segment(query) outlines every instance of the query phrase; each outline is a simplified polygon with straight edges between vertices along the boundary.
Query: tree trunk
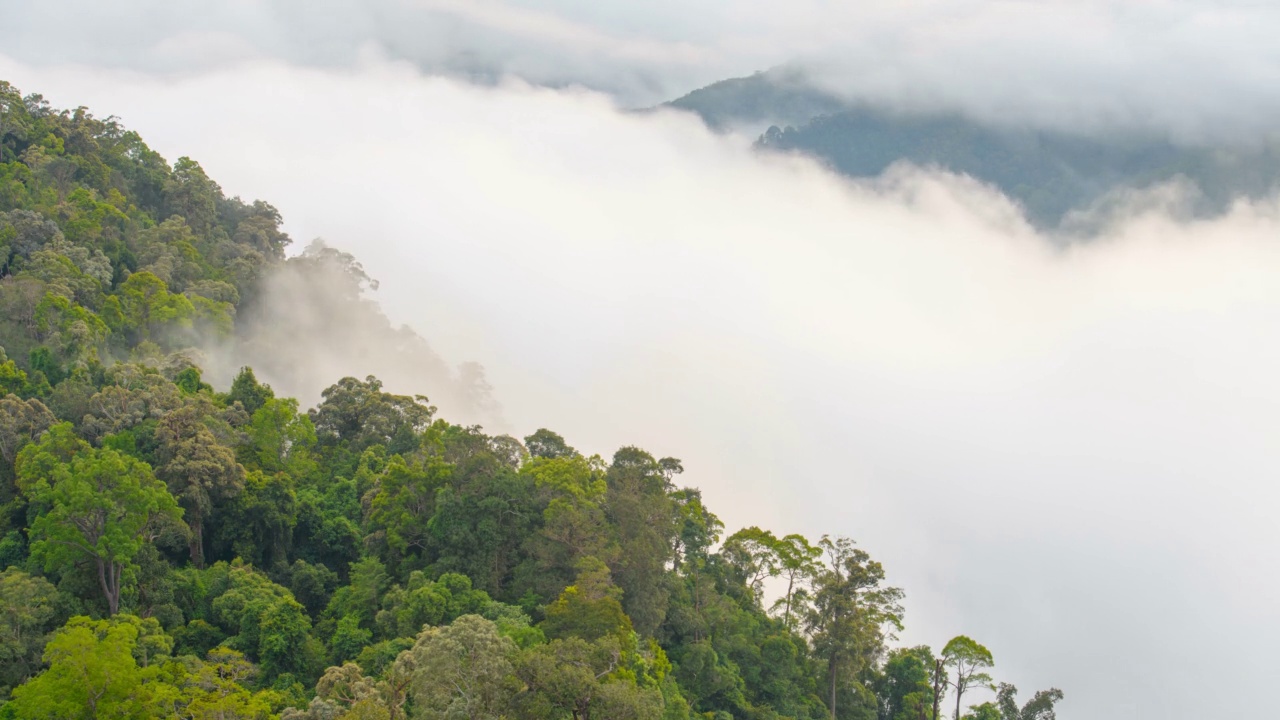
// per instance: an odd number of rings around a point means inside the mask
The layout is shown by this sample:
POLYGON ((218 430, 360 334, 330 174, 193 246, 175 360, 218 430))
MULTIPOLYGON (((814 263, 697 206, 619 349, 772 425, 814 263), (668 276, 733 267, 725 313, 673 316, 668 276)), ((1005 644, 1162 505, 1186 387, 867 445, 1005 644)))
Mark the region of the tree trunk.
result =
POLYGON ((836 720, 836 694, 837 660, 834 651, 829 661, 829 671, 830 685, 829 689, 830 697, 830 711, 832 720, 836 720))
POLYGON ((942 688, 943 664, 943 660, 940 659, 936 660, 933 694, 933 720, 939 720, 941 694, 942 688))
POLYGON ((98 571, 100 586, 103 591, 108 603, 110 617, 114 615, 119 611, 120 581, 119 574, 115 568, 115 563, 109 563, 100 557, 96 561, 98 571))
POLYGON ((192 533, 189 545, 191 560, 194 566, 198 569, 204 569, 203 546, 203 526, 201 514, 197 513, 191 513, 191 518, 189 526, 192 533))
POLYGON ((957 694, 955 715, 953 720, 960 720, 962 692, 962 690, 959 673, 960 671, 958 666, 957 671, 957 681, 956 686, 957 694))
POLYGON ((789 576, 788 586, 786 594, 785 616, 785 624, 787 628, 791 628, 791 609, 795 575, 793 571, 789 576))

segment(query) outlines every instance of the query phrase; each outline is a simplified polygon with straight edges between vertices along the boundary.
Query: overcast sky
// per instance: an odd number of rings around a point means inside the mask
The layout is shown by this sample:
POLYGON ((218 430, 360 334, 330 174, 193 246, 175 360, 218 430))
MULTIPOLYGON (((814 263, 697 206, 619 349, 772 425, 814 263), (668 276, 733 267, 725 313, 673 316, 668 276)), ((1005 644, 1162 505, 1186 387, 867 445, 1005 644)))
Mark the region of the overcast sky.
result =
POLYGON ((1280 113, 1280 45, 1272 41, 1280 20, 1280 5, 1250 0, 873 0, 840 3, 829 0, 653 0, 644 3, 577 0, 229 0, 213 3, 192 0, 0 0, 0 45, 10 57, 34 64, 73 62, 154 72, 191 73, 260 57, 331 68, 348 66, 366 52, 412 61, 425 70, 486 79, 514 75, 539 84, 577 84, 610 93, 625 105, 646 107, 717 80, 793 62, 809 68, 819 83, 840 94, 916 108, 956 108, 985 119, 1072 127, 1153 126, 1189 138, 1237 138, 1272 132, 1280 113))
MULTIPOLYGON (((1181 221, 1158 202, 1138 202, 1091 242, 1062 247, 1032 230, 1006 198, 966 180, 899 167, 874 182, 849 183, 802 159, 756 156, 747 138, 709 134, 690 116, 620 114, 638 87, 676 87, 712 72, 741 73, 800 52, 805 22, 820 48, 836 35, 817 2, 779 5, 774 44, 764 3, 744 2, 745 17, 730 17, 722 3, 677 12, 677 3, 653 3, 641 18, 585 3, 543 3, 541 11, 496 3, 385 3, 292 28, 303 4, 227 3, 204 46, 167 2, 54 24, 50 1, 0 24, 0 76, 56 102, 120 116, 170 159, 191 154, 230 192, 276 203, 297 240, 320 236, 359 255, 391 316, 418 328, 448 360, 483 362, 514 434, 551 426, 580 448, 607 453, 627 442, 685 459, 685 481, 700 486, 731 529, 755 523, 785 532, 849 534, 881 560, 908 595, 907 640, 939 646, 956 633, 972 634, 995 652, 998 676, 1030 693, 1053 684, 1067 691, 1063 720, 1188 720, 1265 716, 1278 672, 1280 577, 1275 576, 1280 360, 1280 200, 1241 205, 1216 220, 1181 221), (385 57, 479 58, 536 80, 575 78, 622 95, 536 87, 519 81, 474 84, 385 57), (402 47, 361 55, 355 47, 395 32, 402 47), (392 11, 417 18, 417 27, 385 22, 392 11), (460 28, 447 52, 420 38, 439 39, 460 28)), ((884 75, 940 85, 967 61, 999 68, 939 95, 980 104, 1000 97, 993 73, 1011 88, 1038 67, 1070 90, 1024 112, 1071 104, 1090 111, 1133 105, 1187 121, 1213 113, 1262 126, 1271 49, 1253 41, 1270 11, 1182 3, 1084 3, 1085 11, 1046 10, 1062 43, 1054 45, 1027 3, 921 3, 899 14, 873 2, 865 19, 936 43, 934 56, 882 40, 884 75), (1171 49, 1195 46, 1206 60, 1184 77, 1171 49), (1160 18, 1140 49, 1125 41, 1143 19, 1160 18), (969 18, 947 33, 942 10, 969 18), (1214 109, 1193 87, 1232 101, 1214 109), (978 19, 1022 17, 999 27, 978 19)), ((833 25, 857 23, 829 8, 833 25)))

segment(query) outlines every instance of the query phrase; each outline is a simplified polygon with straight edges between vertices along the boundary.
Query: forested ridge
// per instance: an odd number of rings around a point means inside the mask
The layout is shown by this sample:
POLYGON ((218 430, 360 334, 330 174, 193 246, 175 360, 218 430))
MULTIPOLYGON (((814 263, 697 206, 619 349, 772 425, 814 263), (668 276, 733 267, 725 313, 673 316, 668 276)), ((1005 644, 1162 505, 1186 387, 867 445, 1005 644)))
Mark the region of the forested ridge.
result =
POLYGON ((1015 687, 995 681, 992 653, 963 634, 938 649, 894 646, 904 618, 903 593, 887 584, 883 567, 845 537, 804 538, 750 527, 729 534, 695 489, 681 485, 682 463, 627 446, 607 458, 585 455, 547 428, 520 439, 444 420, 426 397, 393 394, 375 378, 334 378, 313 409, 275 391, 245 366, 224 393, 205 382, 201 349, 245 340, 245 317, 270 317, 263 280, 284 268, 324 278, 338 302, 367 303, 361 292, 372 283, 354 258, 317 244, 288 259, 279 213, 267 203, 228 198, 191 158, 170 164, 113 119, 57 109, 0 81, 0 569, 0 718, 289 718, 296 720, 431 718, 758 719, 770 718, 1051 720, 1060 690, 1041 691, 1020 703, 1015 687))
POLYGON ((759 149, 804 153, 820 160, 834 171, 855 178, 876 177, 897 161, 968 175, 992 185, 1021 206, 1029 221, 1040 228, 1087 232, 1111 206, 1132 200, 1131 191, 1181 181, 1185 187, 1181 202, 1191 214, 1206 216, 1222 213, 1240 198, 1263 198, 1274 192, 1280 181, 1280 145, 1273 139, 1261 141, 1206 139, 1199 142, 1175 141, 1168 133, 1149 129, 1097 128, 1090 131, 1039 128, 1011 122, 1003 124, 938 110, 908 109, 844 99, 812 84, 801 70, 783 67, 745 77, 720 81, 669 102, 668 106, 695 112, 713 129, 769 126, 755 143, 759 149))

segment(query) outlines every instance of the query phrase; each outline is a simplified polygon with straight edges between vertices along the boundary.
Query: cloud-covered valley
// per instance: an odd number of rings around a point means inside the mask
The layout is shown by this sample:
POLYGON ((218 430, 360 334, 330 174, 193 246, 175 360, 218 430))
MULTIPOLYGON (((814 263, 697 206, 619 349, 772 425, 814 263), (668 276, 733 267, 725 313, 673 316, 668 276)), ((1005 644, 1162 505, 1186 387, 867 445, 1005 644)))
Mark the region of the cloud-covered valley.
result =
POLYGON ((1096 237, 1068 242, 1036 232, 1009 200, 971 180, 900 166, 871 182, 842 180, 806 159, 753 153, 749 138, 715 135, 684 114, 629 115, 603 94, 542 89, 513 81, 483 86, 422 74, 410 65, 371 61, 343 70, 308 69, 267 62, 170 79, 3 59, 0 75, 55 102, 118 115, 168 158, 195 156, 229 194, 263 198, 278 206, 296 240, 317 237, 355 254, 381 283, 377 296, 392 319, 415 327, 448 361, 481 361, 513 435, 548 426, 582 449, 604 453, 630 443, 685 460, 684 481, 700 486, 731 530, 749 524, 854 536, 908 593, 907 642, 938 645, 960 631, 983 640, 996 654, 997 674, 1029 691, 1054 684, 1068 691, 1062 718, 1114 720, 1261 715, 1270 704, 1262 692, 1278 669, 1270 649, 1280 638, 1274 612, 1280 584, 1268 570, 1275 545, 1277 407, 1280 403, 1280 200, 1239 204, 1221 217, 1191 221, 1157 202, 1120 210, 1096 237))

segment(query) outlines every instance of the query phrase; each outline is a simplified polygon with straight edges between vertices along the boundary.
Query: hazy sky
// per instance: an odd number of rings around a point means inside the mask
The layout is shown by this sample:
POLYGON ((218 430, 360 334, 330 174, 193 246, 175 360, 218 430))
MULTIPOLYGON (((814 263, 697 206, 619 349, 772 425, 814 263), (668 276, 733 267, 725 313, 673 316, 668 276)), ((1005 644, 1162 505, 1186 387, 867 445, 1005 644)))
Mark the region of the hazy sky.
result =
POLYGON ((10 57, 36 64, 74 62, 155 72, 188 73, 266 57, 329 68, 348 66, 366 52, 412 61, 427 70, 490 78, 511 74, 539 84, 579 84, 613 94, 624 104, 639 106, 664 101, 711 82, 795 61, 811 69, 821 83, 840 93, 913 107, 958 108, 985 119, 1069 126, 1153 125, 1185 136, 1231 138, 1272 131, 1280 114, 1280 45, 1272 41, 1280 20, 1280 5, 1249 0, 871 0, 839 3, 827 0, 651 0, 641 3, 592 0, 224 0, 214 3, 191 0, 0 0, 0 45, 10 57))
MULTIPOLYGON (((364 261, 392 318, 414 325, 449 361, 476 359, 485 365, 514 434, 551 426, 580 448, 607 453, 627 442, 685 459, 685 482, 700 486, 730 529, 757 523, 782 532, 849 534, 882 561, 907 595, 907 641, 939 646, 957 632, 976 636, 995 652, 998 676, 1029 693, 1054 684, 1067 692, 1063 720, 1183 720, 1266 716, 1276 675, 1280 581, 1275 574, 1280 363, 1280 200, 1240 205, 1223 218, 1189 221, 1143 201, 1090 242, 1062 247, 1033 231, 1004 197, 966 180, 898 167, 874 182, 850 183, 800 159, 755 155, 747 138, 711 135, 689 116, 620 114, 614 96, 509 82, 480 86, 369 57, 319 63, 307 43, 271 47, 284 24, 261 3, 240 2, 223 21, 281 60, 202 61, 161 77, 155 48, 116 40, 114 15, 71 45, 38 11, 2 28, 25 28, 21 44, 0 36, 0 76, 63 104, 119 115, 167 157, 194 155, 228 192, 274 202, 297 240, 321 236, 364 261)), ((478 15, 518 36, 528 25, 565 41, 565 60, 544 47, 538 61, 569 75, 580 70, 578 34, 627 33, 633 59, 616 64, 619 83, 648 62, 664 83, 705 59, 712 68, 767 55, 763 23, 704 28, 727 4, 676 13, 676 3, 656 3, 642 20, 571 2, 515 23, 511 4, 383 3, 387 8, 478 15), (658 50, 671 42, 688 51, 688 63, 658 50)), ((1186 83, 1214 81, 1246 104, 1215 109, 1246 121, 1264 116, 1247 90, 1266 77, 1266 49, 1241 41, 1186 83)), ((1212 31, 1243 27, 1241 11, 1174 3, 1085 4, 1097 15, 1195 16, 1212 31)), ((896 22, 885 4, 867 16, 900 25, 928 9, 1029 15, 1030 3, 920 3, 896 22)), ((1082 77, 1080 106, 1131 103, 1145 91, 1082 77)), ((804 17, 821 37, 820 3, 799 3, 778 29, 778 54, 789 48, 804 17)), ((887 51, 905 75, 945 77, 956 70, 927 54, 887 51)), ((1146 71, 1175 73, 1175 59, 1161 54, 1182 32, 1149 40, 1146 71)), ((1196 118, 1208 103, 1169 96, 1160 111, 1196 118)), ((1058 29, 1068 45, 1091 34, 1088 13, 1058 29)), ((475 34, 477 57, 501 55, 500 35, 475 34)), ((330 20, 333 32, 358 36, 355 15, 330 20)), ((1096 62, 1124 45, 1100 31, 1096 62)), ((182 26, 157 5, 148 27, 182 26)), ((608 59, 622 51, 602 39, 591 47, 608 59)), ((1044 32, 1030 20, 1003 30, 1015 46, 1014 29, 1044 32)), ((974 80, 966 97, 995 97, 974 80)), ((939 43, 964 44, 933 24, 939 43)), ((1046 69, 1065 62, 1042 50, 1046 69)))

